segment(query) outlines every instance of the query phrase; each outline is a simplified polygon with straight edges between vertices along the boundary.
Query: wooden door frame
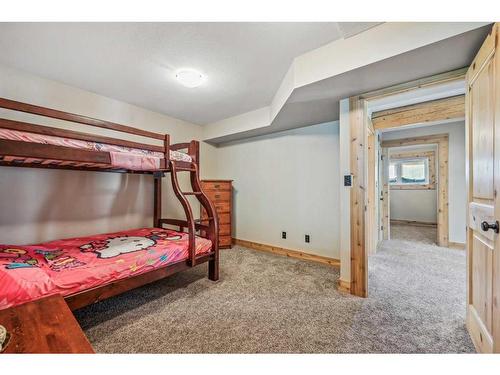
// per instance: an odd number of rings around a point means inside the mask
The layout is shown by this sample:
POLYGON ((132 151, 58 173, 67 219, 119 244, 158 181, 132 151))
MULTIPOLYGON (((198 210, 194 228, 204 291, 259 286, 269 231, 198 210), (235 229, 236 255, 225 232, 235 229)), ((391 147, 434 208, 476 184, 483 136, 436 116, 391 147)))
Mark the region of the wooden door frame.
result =
POLYGON ((376 252, 378 244, 378 235, 379 229, 376 214, 376 205, 378 200, 378 196, 376 187, 376 183, 378 179, 376 175, 377 168, 376 167, 376 140, 377 136, 372 128, 368 127, 367 143, 368 149, 368 170, 367 187, 368 191, 367 204, 367 220, 366 231, 368 248, 367 251, 369 256, 376 252))
POLYGON ((449 138, 448 134, 433 135, 383 141, 382 147, 387 148, 422 145, 437 145, 438 165, 438 181, 437 210, 437 242, 438 246, 449 247, 449 206, 448 202, 449 192, 449 167, 449 138))
POLYGON ((366 213, 367 193, 366 189, 368 173, 367 162, 367 126, 369 115, 367 106, 370 101, 384 97, 450 82, 462 81, 465 77, 468 67, 404 83, 390 87, 355 96, 349 98, 349 123, 351 144, 350 145, 350 166, 352 178, 352 184, 350 198, 350 210, 351 214, 350 221, 351 242, 350 255, 351 262, 350 267, 350 290, 351 294, 362 297, 366 297, 368 293, 368 259, 366 243, 366 213))

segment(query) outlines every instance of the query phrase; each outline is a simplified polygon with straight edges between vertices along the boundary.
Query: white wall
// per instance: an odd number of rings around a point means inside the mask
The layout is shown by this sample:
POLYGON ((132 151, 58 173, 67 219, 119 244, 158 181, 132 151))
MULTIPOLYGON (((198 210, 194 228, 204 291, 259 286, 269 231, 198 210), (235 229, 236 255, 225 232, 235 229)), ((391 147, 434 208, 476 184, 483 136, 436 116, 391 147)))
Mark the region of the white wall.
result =
POLYGON ((437 223, 437 197, 436 190, 390 190, 390 216, 391 220, 398 220, 415 221, 429 223, 437 223))
POLYGON ((340 275, 340 279, 346 282, 350 282, 351 260, 351 240, 350 198, 351 188, 343 186, 343 176, 350 174, 351 169, 350 164, 350 122, 349 99, 346 98, 339 101, 339 183, 339 222, 340 260, 341 264, 340 275))
MULTIPOLYGON (((406 190, 390 189, 390 219, 403 220, 416 221, 430 223, 437 223, 437 184, 436 189, 430 190, 406 190)), ((390 153, 406 152, 421 151, 419 152, 432 151, 436 151, 437 146, 428 146, 421 147, 399 147, 390 149, 390 153)), ((437 163, 437 157, 434 162, 437 163)))
POLYGON ((234 197, 233 236, 237 238, 292 249, 301 250, 310 253, 339 259, 339 137, 338 122, 332 122, 254 138, 222 146, 217 149, 217 178, 234 179, 234 197), (311 241, 308 245, 304 241, 304 234, 310 234, 311 241), (281 231, 287 231, 287 239, 281 239, 281 231))
MULTIPOLYGON (((435 134, 449 134, 449 235, 449 240, 452 242, 465 243, 466 213, 466 204, 465 167, 465 125, 464 121, 460 121, 451 123, 413 128, 402 130, 386 132, 382 136, 383 140, 403 138, 435 134)), ((391 191, 391 201, 393 194, 394 191, 391 191)))
MULTIPOLYGON (((152 225, 153 185, 151 176, 131 175, 112 173, 53 170, 7 167, 0 167, 0 243, 23 244, 68 237, 115 231, 152 225)), ((201 138, 202 131, 201 127, 132 105, 5 67, 0 65, 0 96, 129 125, 161 133, 170 133, 172 144, 201 138)), ((26 120, 42 124, 113 136, 120 138, 143 141, 142 137, 129 136, 106 130, 2 110, 0 114, 3 117, 26 120)), ((202 143, 201 156, 201 170, 204 177, 214 177, 216 165, 214 147, 202 143)), ((164 215, 182 217, 182 210, 171 190, 170 181, 164 178, 165 197, 163 207, 164 215)))

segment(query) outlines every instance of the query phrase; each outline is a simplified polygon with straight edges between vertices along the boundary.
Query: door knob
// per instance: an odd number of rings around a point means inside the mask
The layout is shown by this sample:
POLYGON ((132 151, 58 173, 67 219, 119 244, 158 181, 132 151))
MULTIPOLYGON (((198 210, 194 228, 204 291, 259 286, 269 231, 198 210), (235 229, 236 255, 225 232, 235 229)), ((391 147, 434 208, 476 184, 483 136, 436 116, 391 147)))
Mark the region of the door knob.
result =
POLYGON ((493 229, 495 233, 499 233, 500 229, 500 226, 498 221, 495 221, 495 223, 488 223, 487 221, 483 221, 481 224, 481 227, 483 231, 488 231, 489 229, 493 229))

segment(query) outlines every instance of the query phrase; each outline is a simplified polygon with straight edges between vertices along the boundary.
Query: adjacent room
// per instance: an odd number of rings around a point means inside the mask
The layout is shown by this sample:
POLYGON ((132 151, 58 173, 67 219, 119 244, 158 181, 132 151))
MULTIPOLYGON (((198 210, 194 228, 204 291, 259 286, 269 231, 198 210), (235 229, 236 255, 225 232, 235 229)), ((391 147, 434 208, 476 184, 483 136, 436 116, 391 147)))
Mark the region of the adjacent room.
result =
POLYGON ((82 23, 2 22, 0 30, 0 352, 13 353, 500 353, 500 296, 498 200, 500 124, 498 36, 500 25, 489 22, 111 22, 82 23))

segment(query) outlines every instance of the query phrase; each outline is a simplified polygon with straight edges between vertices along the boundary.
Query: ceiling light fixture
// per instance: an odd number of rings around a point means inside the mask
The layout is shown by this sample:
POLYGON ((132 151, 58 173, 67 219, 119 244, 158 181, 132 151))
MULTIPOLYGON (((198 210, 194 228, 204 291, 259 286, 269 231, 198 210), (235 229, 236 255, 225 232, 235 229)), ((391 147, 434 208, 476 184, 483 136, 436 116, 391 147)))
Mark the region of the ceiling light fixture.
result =
POLYGON ((199 86, 205 81, 205 77, 199 72, 195 70, 189 69, 181 69, 175 73, 176 79, 184 86, 190 88, 194 88, 199 86))

